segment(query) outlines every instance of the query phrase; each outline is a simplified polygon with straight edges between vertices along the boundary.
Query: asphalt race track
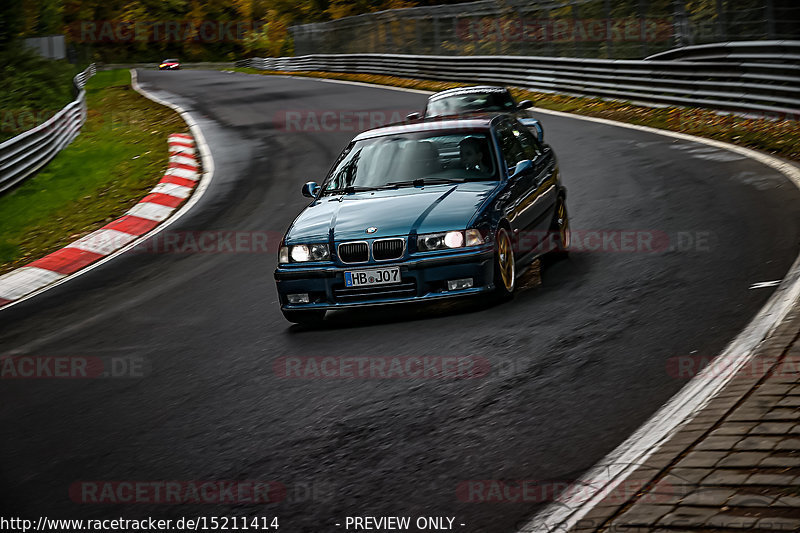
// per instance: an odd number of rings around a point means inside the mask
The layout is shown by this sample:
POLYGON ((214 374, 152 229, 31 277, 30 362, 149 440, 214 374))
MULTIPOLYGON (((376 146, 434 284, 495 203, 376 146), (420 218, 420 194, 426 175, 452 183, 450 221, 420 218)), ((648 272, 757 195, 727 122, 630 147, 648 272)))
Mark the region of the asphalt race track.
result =
MULTIPOLYGON (((510 532, 541 508, 542 502, 461 502, 457 488, 465 480, 539 480, 554 485, 574 480, 628 436, 687 382, 670 370, 675 357, 715 355, 736 335, 769 297, 773 288, 749 289, 755 283, 781 279, 797 255, 800 238, 800 193, 783 176, 758 163, 729 152, 667 137, 575 119, 541 115, 547 139, 559 155, 573 227, 577 232, 628 230, 670 239, 656 251, 584 250, 545 267, 542 286, 519 292, 511 303, 498 306, 470 302, 423 308, 415 306, 330 314, 322 330, 289 325, 279 312, 272 273, 278 257, 271 252, 130 253, 0 314, 0 355, 135 357, 147 363, 146 376, 95 380, 23 379, 1 381, 0 504, 4 515, 72 518, 218 516, 279 516, 282 532, 339 532, 346 516, 455 516, 460 531, 510 532), (224 504, 74 503, 68 490, 74 482, 88 481, 269 480, 286 486, 286 499, 270 505, 224 504), (476 379, 285 379, 275 374, 274 361, 285 356, 473 356, 488 359, 492 372, 476 379)), ((176 72, 139 71, 141 86, 187 108, 200 122, 217 166, 211 186, 194 210, 169 228, 173 231, 257 232, 280 236, 306 202, 299 189, 305 181, 320 179, 355 132, 287 127, 286 112, 370 112, 404 113, 422 106, 426 95, 315 80, 187 70, 176 72)))

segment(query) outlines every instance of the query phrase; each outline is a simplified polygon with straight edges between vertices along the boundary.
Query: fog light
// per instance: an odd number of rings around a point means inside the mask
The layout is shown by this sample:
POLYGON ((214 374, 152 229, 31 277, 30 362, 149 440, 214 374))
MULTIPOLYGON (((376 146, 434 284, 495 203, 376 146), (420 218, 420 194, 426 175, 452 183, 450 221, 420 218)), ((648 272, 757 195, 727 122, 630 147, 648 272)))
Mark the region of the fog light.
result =
POLYGON ((309 296, 306 292, 302 294, 291 294, 287 295, 287 299, 289 304, 305 304, 309 303, 309 296))
POLYGON ((465 289, 473 287, 473 278, 463 278, 465 279, 449 280, 447 281, 448 290, 451 291, 465 289))

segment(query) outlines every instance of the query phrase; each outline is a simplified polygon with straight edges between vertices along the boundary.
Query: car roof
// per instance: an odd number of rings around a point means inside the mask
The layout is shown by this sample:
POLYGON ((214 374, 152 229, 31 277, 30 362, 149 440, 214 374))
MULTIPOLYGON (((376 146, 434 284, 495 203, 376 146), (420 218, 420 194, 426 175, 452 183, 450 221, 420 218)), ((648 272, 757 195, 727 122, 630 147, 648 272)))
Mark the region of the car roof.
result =
POLYGON ((429 97, 429 102, 443 98, 465 94, 469 94, 493 92, 501 92, 505 93, 509 91, 506 87, 498 86, 472 86, 468 87, 460 87, 437 92, 429 97))
POLYGON ((457 129, 462 130, 489 130, 496 118, 506 116, 501 113, 478 113, 476 114, 433 117, 412 122, 407 122, 388 125, 365 131, 354 137, 354 141, 382 136, 408 133, 446 131, 457 129))

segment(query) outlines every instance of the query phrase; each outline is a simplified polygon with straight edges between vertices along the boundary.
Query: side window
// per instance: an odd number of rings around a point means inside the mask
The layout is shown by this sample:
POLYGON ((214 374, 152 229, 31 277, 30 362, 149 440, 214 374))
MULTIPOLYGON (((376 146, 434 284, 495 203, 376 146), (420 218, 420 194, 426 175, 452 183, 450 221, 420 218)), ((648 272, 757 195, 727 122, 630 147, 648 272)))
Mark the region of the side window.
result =
POLYGON ((525 153, 521 144, 514 132, 504 123, 497 127, 498 138, 502 155, 508 168, 513 169, 519 161, 526 159, 525 153))
POLYGON ((538 156, 542 154, 543 150, 540 144, 534 135, 526 128, 523 127, 518 129, 514 128, 519 132, 518 138, 525 153, 527 159, 535 160, 538 156))

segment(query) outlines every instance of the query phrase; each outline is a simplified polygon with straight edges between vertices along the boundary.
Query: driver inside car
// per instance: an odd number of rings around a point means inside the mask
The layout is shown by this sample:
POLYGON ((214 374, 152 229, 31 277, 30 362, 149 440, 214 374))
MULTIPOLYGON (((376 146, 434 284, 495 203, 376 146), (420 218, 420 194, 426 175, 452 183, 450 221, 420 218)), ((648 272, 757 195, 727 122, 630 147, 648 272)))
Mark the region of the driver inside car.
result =
POLYGON ((461 162, 463 167, 470 170, 476 170, 490 175, 492 170, 484 144, 481 140, 475 137, 465 137, 459 144, 461 162))

